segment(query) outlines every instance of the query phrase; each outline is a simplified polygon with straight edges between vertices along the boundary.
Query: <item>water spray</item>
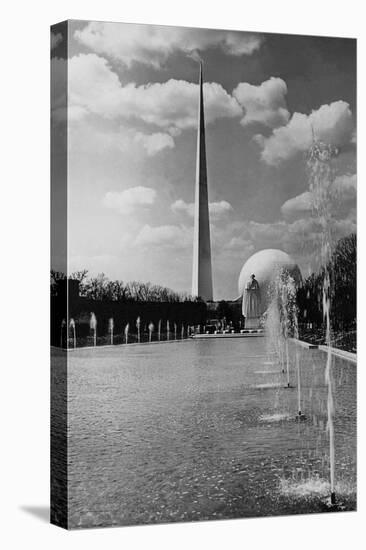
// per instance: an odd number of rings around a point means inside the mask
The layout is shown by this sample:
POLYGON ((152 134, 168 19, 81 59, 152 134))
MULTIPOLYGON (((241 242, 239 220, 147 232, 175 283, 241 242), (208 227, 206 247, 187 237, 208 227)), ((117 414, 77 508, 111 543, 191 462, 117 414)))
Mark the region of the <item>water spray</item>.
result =
POLYGON ((286 363, 287 381, 287 388, 290 388, 290 381, 289 362, 289 357, 288 342, 287 335, 285 341, 286 359, 286 363))
POLYGON ((92 312, 90 316, 90 328, 93 332, 93 338, 94 348, 97 344, 97 322, 95 314, 92 312))
POLYGON ((70 321, 69 326, 73 333, 73 346, 75 350, 76 348, 76 333, 75 322, 73 318, 71 318, 70 321))
POLYGON ((61 323, 61 327, 60 344, 61 344, 60 346, 62 349, 63 345, 63 335, 64 329, 66 326, 66 321, 64 318, 61 323))
POLYGON ((113 345, 114 327, 114 322, 113 318, 110 318, 109 320, 109 324, 110 340, 110 344, 113 345))
POLYGON ((322 227, 321 254, 321 258, 324 271, 323 287, 322 292, 323 316, 326 326, 326 336, 327 356, 325 372, 325 380, 327 387, 327 412, 328 420, 327 425, 329 436, 330 482, 330 503, 333 507, 336 503, 335 486, 335 443, 334 424, 333 420, 334 414, 332 379, 331 323, 330 317, 331 305, 331 285, 330 278, 329 263, 331 256, 331 239, 330 226, 331 216, 329 194, 332 183, 335 177, 331 163, 331 159, 338 154, 338 150, 330 145, 315 140, 315 136, 313 134, 313 143, 308 156, 308 163, 310 188, 313 198, 313 206, 322 227))
POLYGON ((140 330, 141 320, 139 316, 136 321, 137 333, 138 344, 139 342, 140 344, 140 330))

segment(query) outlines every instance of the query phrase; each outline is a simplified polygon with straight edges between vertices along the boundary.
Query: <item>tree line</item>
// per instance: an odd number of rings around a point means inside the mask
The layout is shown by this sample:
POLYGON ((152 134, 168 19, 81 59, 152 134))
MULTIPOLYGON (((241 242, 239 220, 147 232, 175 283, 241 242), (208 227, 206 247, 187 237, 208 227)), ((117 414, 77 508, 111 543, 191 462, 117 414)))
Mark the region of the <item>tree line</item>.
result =
MULTIPOLYGON (((127 282, 120 280, 110 280, 103 272, 94 277, 88 277, 88 270, 72 272, 68 279, 79 281, 79 293, 80 297, 96 301, 142 302, 167 302, 172 303, 189 301, 194 302, 199 300, 186 293, 173 291, 172 289, 159 285, 148 282, 133 281, 127 282)), ((67 277, 64 273, 53 270, 51 270, 51 295, 56 296, 62 281, 66 281, 67 277)))
MULTIPOLYGON (((356 327, 357 304, 356 288, 357 284, 357 234, 353 233, 339 240, 333 252, 327 268, 330 278, 331 320, 333 330, 349 330, 356 327)), ((323 323, 323 316, 322 293, 325 270, 323 267, 318 273, 314 273, 304 280, 302 286, 298 289, 297 298, 300 314, 300 321, 304 323, 310 323, 320 327, 323 323)))

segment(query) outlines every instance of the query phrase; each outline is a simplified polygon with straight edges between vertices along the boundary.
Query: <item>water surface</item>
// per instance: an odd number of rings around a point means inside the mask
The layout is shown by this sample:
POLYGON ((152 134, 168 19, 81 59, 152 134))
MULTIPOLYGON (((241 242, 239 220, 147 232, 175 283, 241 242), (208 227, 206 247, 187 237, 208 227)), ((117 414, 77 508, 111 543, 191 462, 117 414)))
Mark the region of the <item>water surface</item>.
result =
MULTIPOLYGON (((302 380, 302 409, 307 418, 305 422, 296 422, 297 402, 296 375, 294 358, 295 344, 290 345, 291 383, 293 388, 285 389, 286 375, 282 373, 273 350, 265 338, 193 340, 167 343, 77 350, 69 353, 68 385, 69 463, 69 527, 136 524, 274 515, 326 511, 324 501, 329 492, 329 460, 324 372, 326 356, 322 351, 299 348, 302 380)), ((336 451, 336 488, 346 509, 356 509, 356 366, 342 359, 335 357, 333 368, 336 412, 335 419, 336 451)))

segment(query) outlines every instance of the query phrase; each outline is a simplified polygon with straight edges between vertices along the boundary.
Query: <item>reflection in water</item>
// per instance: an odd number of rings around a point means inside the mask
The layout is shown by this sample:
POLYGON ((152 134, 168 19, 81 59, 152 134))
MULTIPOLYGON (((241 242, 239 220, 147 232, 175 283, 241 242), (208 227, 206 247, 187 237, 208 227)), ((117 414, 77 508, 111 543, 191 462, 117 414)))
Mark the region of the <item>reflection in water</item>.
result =
MULTIPOLYGON (((330 485, 329 481, 321 480, 318 475, 317 477, 311 477, 303 481, 295 481, 287 479, 280 480, 280 491, 285 495, 297 498, 319 496, 323 498, 327 497, 330 493, 330 485)), ((341 482, 335 487, 337 494, 343 498, 352 497, 355 488, 349 483, 341 482)))
POLYGON ((280 422, 280 421, 293 419, 293 415, 292 415, 288 413, 277 413, 273 414, 267 414, 263 415, 260 417, 260 421, 265 422, 280 422))
MULTIPOLYGON (((300 349, 299 354, 302 382, 302 402, 308 413, 308 421, 300 423, 294 421, 297 405, 297 389, 285 387, 286 374, 262 373, 267 358, 265 338, 234 340, 196 340, 149 347, 125 347, 80 349, 69 356, 68 401, 69 405, 69 510, 71 527, 118 525, 273 515, 324 511, 323 490, 306 490, 310 486, 329 487, 329 450, 326 430, 327 418, 326 398, 327 390, 324 378, 325 354, 319 350, 300 349), (257 387, 274 383, 277 387, 257 387)), ((344 489, 342 499, 348 510, 356 506, 356 370, 354 365, 337 358, 334 364, 335 379, 343 381, 334 388, 337 407, 334 420, 335 432, 337 484, 344 489)), ((291 376, 295 378, 295 344, 289 344, 291 376)))

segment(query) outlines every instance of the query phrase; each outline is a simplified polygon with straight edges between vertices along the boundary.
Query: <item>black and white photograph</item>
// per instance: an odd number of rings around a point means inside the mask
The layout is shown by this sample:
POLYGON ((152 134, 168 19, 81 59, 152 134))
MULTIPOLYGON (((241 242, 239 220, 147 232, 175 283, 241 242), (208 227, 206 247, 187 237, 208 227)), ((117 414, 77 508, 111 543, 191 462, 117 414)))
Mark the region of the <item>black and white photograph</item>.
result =
POLYGON ((70 529, 348 512, 357 510, 357 310, 356 305, 357 227, 356 38, 245 31, 243 20, 232 30, 71 19, 51 26, 51 264, 50 269, 51 337, 51 523, 70 529))

